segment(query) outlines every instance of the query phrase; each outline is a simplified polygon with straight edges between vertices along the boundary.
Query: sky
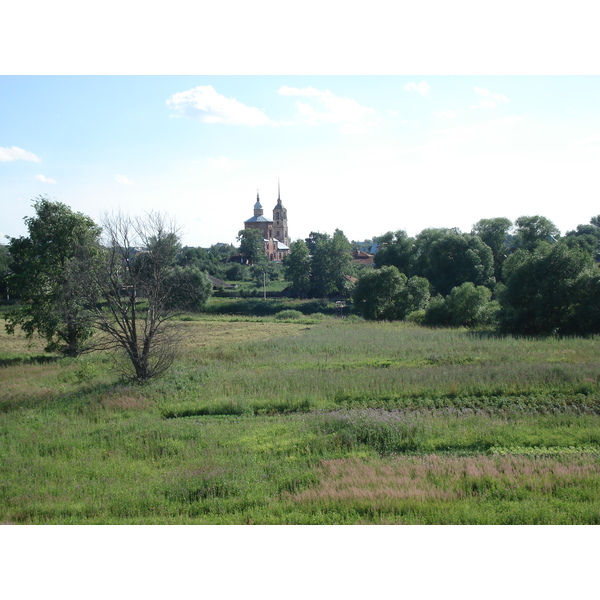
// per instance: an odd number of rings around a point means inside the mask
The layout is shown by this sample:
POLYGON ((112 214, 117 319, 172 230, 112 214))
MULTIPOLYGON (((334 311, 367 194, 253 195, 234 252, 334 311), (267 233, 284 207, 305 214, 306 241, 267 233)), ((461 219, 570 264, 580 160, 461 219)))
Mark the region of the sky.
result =
POLYGON ((339 227, 350 240, 362 240, 401 229, 414 236, 427 227, 455 227, 468 232, 479 219, 541 214, 555 223, 563 234, 600 212, 600 76, 359 76, 217 76, 104 76, 6 75, 0 77, 0 203, 2 207, 0 234, 15 237, 26 233, 23 217, 33 215, 32 200, 44 194, 100 221, 103 214, 119 211, 135 215, 151 210, 165 211, 182 225, 184 245, 207 247, 218 242, 233 243, 245 220, 251 217, 258 191, 266 215, 271 217, 280 185, 292 240, 307 237, 311 231, 331 233, 339 227))

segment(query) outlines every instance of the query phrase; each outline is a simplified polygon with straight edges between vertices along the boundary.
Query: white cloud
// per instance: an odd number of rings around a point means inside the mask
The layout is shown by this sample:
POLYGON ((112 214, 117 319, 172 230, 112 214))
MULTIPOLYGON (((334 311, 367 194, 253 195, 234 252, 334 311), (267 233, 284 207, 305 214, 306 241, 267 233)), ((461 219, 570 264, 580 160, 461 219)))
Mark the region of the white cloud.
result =
POLYGON ((596 146, 600 146, 600 133, 596 133, 588 137, 580 142, 580 145, 585 147, 596 146))
POLYGON ((483 88, 475 87, 474 91, 481 96, 480 103, 476 105, 471 106, 472 109, 481 108, 495 108, 499 104, 505 104, 509 102, 509 99, 504 95, 492 92, 483 88))
POLYGON ((125 176, 120 174, 115 174, 115 180, 119 183, 125 185, 131 185, 132 181, 125 176))
POLYGON ((49 178, 48 178, 41 174, 35 176, 35 179, 43 183, 54 184, 58 183, 57 182, 56 180, 49 178))
POLYGON ((0 147, 0 162, 4 162, 20 160, 24 160, 39 163, 40 159, 36 155, 32 153, 15 146, 9 147, 0 147))
POLYGON ((426 143, 413 149, 422 156, 427 158, 447 156, 452 156, 463 152, 479 154, 483 147, 495 147, 499 153, 502 147, 515 139, 518 134, 518 125, 522 123, 522 118, 511 116, 464 127, 455 127, 436 130, 432 131, 430 140, 426 143))
POLYGON ((435 116, 439 118, 455 118, 456 116, 456 112, 452 110, 448 110, 446 111, 438 111, 434 113, 435 116))
POLYGON ((367 132, 369 127, 376 124, 378 120, 372 116, 377 113, 374 109, 363 106, 351 98, 344 98, 336 96, 328 90, 323 91, 312 87, 302 88, 294 88, 283 85, 279 90, 279 94, 286 96, 302 96, 310 99, 313 103, 308 103, 297 101, 296 106, 301 122, 313 125, 319 123, 332 123, 341 124, 339 131, 346 134, 362 134, 367 132))
POLYGON ((404 90, 409 91, 415 91, 422 95, 427 95, 430 89, 431 89, 429 85, 424 81, 417 84, 413 82, 409 82, 404 86, 404 90))
POLYGON ((220 123, 255 126, 271 123, 269 119, 259 108, 250 107, 232 98, 228 98, 217 93, 213 86, 198 86, 190 90, 174 94, 166 102, 169 107, 177 111, 179 115, 196 119, 206 123, 220 123))

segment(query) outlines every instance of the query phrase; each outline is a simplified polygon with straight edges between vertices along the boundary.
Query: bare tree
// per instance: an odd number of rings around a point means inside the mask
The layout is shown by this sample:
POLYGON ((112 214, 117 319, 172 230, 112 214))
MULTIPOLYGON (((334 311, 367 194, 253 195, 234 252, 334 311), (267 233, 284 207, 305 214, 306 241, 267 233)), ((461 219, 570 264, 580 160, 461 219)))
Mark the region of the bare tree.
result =
POLYGON ((177 339, 170 319, 175 315, 175 311, 169 308, 168 300, 170 292, 169 278, 174 259, 179 249, 179 227, 164 214, 152 212, 141 218, 133 218, 121 214, 105 215, 102 221, 104 251, 96 267, 90 268, 86 276, 89 296, 98 300, 94 313, 97 328, 105 334, 99 348, 124 350, 128 359, 125 373, 132 379, 140 383, 163 374, 171 365, 176 355, 177 339))

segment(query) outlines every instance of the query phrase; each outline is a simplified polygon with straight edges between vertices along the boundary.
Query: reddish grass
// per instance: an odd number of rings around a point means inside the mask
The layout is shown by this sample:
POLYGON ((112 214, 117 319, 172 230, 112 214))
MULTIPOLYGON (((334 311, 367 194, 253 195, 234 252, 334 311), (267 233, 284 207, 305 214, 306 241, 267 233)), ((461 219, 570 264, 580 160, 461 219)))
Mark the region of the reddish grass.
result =
POLYGON ((319 486, 289 495, 294 501, 302 503, 325 502, 370 501, 387 504, 396 500, 450 500, 491 494, 504 497, 520 493, 552 494, 560 487, 588 485, 595 480, 600 483, 600 465, 596 458, 585 456, 570 457, 568 461, 553 457, 492 456, 452 457, 430 455, 421 457, 399 457, 384 461, 361 461, 357 459, 340 459, 323 461, 320 468, 321 480, 319 486))

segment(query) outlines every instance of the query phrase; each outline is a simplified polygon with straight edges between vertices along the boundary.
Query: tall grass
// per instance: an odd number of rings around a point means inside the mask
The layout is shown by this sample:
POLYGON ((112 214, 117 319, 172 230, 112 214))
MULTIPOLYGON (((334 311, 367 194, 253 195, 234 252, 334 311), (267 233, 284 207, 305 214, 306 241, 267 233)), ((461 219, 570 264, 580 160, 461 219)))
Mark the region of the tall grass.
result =
POLYGON ((42 360, 40 349, 0 333, 0 522, 25 523, 597 523, 599 519, 599 338, 547 340, 476 337, 460 330, 431 330, 403 324, 377 324, 330 319, 313 324, 267 321, 182 321, 181 355, 167 376, 144 387, 124 385, 110 355, 92 355, 75 359, 42 360))

